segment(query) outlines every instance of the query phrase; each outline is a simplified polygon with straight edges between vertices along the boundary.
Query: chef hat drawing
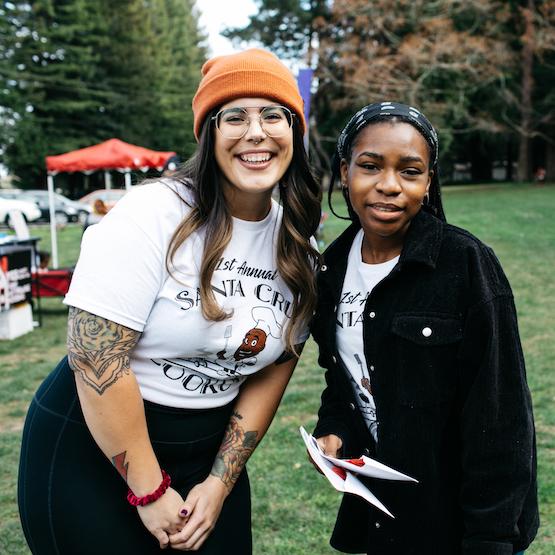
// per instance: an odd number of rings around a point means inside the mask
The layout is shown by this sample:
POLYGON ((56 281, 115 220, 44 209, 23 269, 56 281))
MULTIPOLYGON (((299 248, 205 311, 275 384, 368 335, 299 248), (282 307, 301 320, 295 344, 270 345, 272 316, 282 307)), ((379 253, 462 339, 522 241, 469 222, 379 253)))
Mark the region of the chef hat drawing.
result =
POLYGON ((251 313, 253 318, 256 323, 254 327, 263 331, 267 334, 277 339, 281 338, 281 331, 282 327, 280 323, 278 323, 272 309, 268 307, 259 307, 261 306, 253 308, 251 313))

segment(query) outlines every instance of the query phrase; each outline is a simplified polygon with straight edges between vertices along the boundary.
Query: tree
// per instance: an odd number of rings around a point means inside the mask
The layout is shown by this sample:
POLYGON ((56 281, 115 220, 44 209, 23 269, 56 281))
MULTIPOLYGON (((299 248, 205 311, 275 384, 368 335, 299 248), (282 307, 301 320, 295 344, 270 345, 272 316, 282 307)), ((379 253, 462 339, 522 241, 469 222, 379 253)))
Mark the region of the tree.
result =
MULTIPOLYGON (((555 2, 551 0, 507 0, 510 16, 505 23, 503 39, 511 52, 511 63, 503 67, 504 75, 496 95, 497 105, 492 111, 492 116, 499 122, 509 142, 517 145, 517 176, 520 181, 531 180, 533 168, 547 164, 550 151, 548 145, 553 143, 553 126, 555 122, 555 104, 552 91, 555 84, 554 58, 555 52, 555 2)), ((508 159, 513 154, 510 149, 508 159)))
POLYGON ((256 41, 275 52, 280 58, 304 60, 308 67, 314 67, 314 50, 318 45, 318 34, 317 25, 319 21, 328 17, 331 1, 321 0, 257 0, 258 13, 250 17, 249 24, 242 28, 231 28, 226 30, 221 34, 235 41, 256 41))
MULTIPOLYGON (((113 102, 105 106, 106 116, 113 126, 113 134, 154 149, 175 150, 185 157, 194 149, 191 102, 200 78, 200 68, 206 57, 203 39, 198 27, 198 16, 194 9, 192 0, 153 0, 148 5, 142 0, 123 0, 108 18, 107 25, 110 35, 118 38, 109 42, 101 54, 101 65, 106 73, 106 80, 110 90, 117 91, 119 96, 113 102)), ((104 0, 108 12, 109 1, 104 0)))
POLYGON ((492 102, 487 93, 496 87, 504 77, 503 69, 511 62, 511 53, 504 41, 498 38, 510 14, 503 1, 491 0, 459 2, 455 0, 432 2, 421 0, 377 0, 371 3, 360 0, 336 0, 330 20, 320 32, 320 56, 318 70, 320 82, 318 94, 329 107, 329 111, 338 110, 342 113, 352 113, 356 108, 373 101, 393 99, 420 107, 440 130, 444 154, 449 153, 456 131, 482 131, 495 132, 502 128, 492 115, 492 102), (481 96, 483 101, 477 104, 473 100, 481 96))
POLYGON ((539 62, 536 66, 536 74, 535 78, 537 99, 535 105, 538 112, 538 129, 545 145, 545 157, 546 179, 555 183, 555 0, 548 0, 541 3, 538 9, 540 25, 537 32, 538 44, 538 58, 539 62))
POLYGON ((496 132, 503 127, 489 115, 492 100, 471 107, 471 98, 498 84, 503 78, 502 70, 510 61, 512 55, 499 35, 511 12, 501 0, 439 0, 432 2, 421 0, 336 0, 332 2, 259 2, 259 12, 252 17, 248 28, 228 30, 225 34, 231 37, 257 40, 285 57, 307 52, 310 45, 317 45, 316 73, 318 85, 313 104, 317 119, 317 133, 310 132, 320 139, 329 155, 340 129, 355 110, 372 101, 394 99, 421 107, 440 129, 444 153, 449 151, 455 132, 474 130, 496 132))
MULTIPOLYGON (((302 61, 307 66, 315 69, 318 65, 319 41, 320 30, 329 17, 332 4, 332 0, 257 0, 258 12, 250 18, 249 22, 244 28, 234 28, 226 29, 222 34, 236 43, 249 42, 257 42, 273 51, 281 59, 302 61)), ((324 120, 318 116, 318 105, 313 102, 311 110, 310 136, 310 153, 313 164, 319 168, 326 168, 328 155, 322 144, 320 133, 320 126, 311 123, 324 120)))
POLYGON ((544 158, 535 165, 547 165, 549 169, 548 179, 555 179, 555 96, 553 92, 555 85, 555 1, 526 0, 526 5, 519 7, 518 14, 522 22, 521 51, 520 120, 517 127, 520 137, 518 167, 518 178, 523 181, 531 179, 534 162, 531 155, 532 138, 541 137, 545 150, 544 158))
POLYGON ((187 158, 193 152, 196 144, 192 133, 193 123, 193 114, 191 108, 192 99, 196 91, 201 76, 200 69, 206 58, 205 37, 200 33, 198 25, 198 15, 194 8, 194 0, 165 0, 168 20, 168 27, 165 42, 168 46, 166 72, 164 84, 164 97, 162 101, 160 122, 157 127, 164 129, 165 144, 154 144, 153 148, 165 148, 169 146, 187 158))
MULTIPOLYGON (((363 105, 376 100, 393 99, 419 106, 439 129, 442 145, 442 166, 453 164, 457 160, 471 160, 473 179, 491 179, 494 160, 513 159, 515 145, 520 145, 520 166, 529 168, 520 176, 530 178, 529 145, 532 139, 549 145, 544 156, 551 173, 555 173, 555 148, 554 139, 555 115, 553 58, 555 38, 555 0, 372 0, 336 0, 332 2, 258 2, 260 12, 251 17, 251 24, 246 29, 230 29, 225 35, 245 40, 257 40, 284 57, 298 57, 308 51, 309 45, 317 44, 316 71, 318 86, 313 103, 317 119, 317 135, 330 155, 338 133, 350 114, 363 105), (310 7, 321 8, 321 12, 311 11, 310 7)), ((507 176, 511 176, 512 164, 507 164, 507 176)))
POLYGON ((44 157, 52 149, 62 152, 77 145, 84 137, 99 131, 93 124, 99 99, 106 93, 89 85, 94 79, 97 60, 95 25, 99 22, 88 0, 42 0, 34 2, 3 2, 6 34, 1 36, 3 56, 0 61, 0 73, 3 82, 5 114, 9 115, 4 138, 5 159, 11 169, 32 186, 44 173, 44 157))
POLYGON ((200 76, 200 68, 205 55, 192 0, 123 0, 116 6, 107 0, 38 0, 31 2, 1 2, 5 18, 0 26, 0 106, 0 116, 6 124, 1 138, 5 161, 12 171, 32 184, 44 174, 44 156, 83 147, 113 137, 159 149, 176 150, 185 155, 191 152, 193 143, 191 101, 200 76), (25 142, 34 137, 32 146, 25 142))

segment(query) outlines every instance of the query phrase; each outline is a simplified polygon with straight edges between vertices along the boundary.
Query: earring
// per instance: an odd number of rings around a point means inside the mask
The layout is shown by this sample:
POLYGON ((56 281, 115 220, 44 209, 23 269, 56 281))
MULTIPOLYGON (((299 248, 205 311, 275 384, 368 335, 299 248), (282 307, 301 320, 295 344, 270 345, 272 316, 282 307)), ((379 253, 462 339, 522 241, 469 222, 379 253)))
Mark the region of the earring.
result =
POLYGON ((426 192, 426 193, 423 199, 422 204, 422 205, 426 205, 425 206, 429 204, 429 192, 426 192))

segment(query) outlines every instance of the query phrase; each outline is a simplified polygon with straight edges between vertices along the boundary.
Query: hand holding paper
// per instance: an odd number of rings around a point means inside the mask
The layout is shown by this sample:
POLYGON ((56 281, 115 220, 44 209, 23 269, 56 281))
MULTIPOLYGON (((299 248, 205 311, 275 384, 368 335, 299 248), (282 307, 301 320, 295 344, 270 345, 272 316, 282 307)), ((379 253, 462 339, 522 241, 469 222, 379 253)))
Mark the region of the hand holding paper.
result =
POLYGON ((417 482, 418 481, 368 457, 364 456, 358 459, 338 459, 324 454, 313 436, 307 433, 304 428, 300 426, 300 433, 311 457, 315 464, 338 491, 358 495, 394 519, 392 514, 366 486, 356 477, 355 473, 370 477, 393 480, 417 482))

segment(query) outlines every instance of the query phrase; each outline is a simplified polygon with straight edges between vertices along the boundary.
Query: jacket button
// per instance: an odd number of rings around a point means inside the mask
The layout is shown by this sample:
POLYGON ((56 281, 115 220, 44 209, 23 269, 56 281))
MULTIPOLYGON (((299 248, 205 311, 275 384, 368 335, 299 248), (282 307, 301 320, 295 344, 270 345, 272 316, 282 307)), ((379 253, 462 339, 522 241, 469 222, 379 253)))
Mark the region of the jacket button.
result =
POLYGON ((380 522, 376 521, 375 524, 375 528, 378 529, 382 526, 381 525, 380 522))
POLYGON ((374 365, 370 365, 369 369, 373 372, 375 369, 374 365))
POLYGON ((335 365, 337 363, 337 359, 336 359, 335 355, 332 355, 332 360, 335 365))
POLYGON ((328 268, 325 264, 321 266, 321 271, 323 272, 327 271, 328 268))
POLYGON ((430 337, 432 334, 432 330, 430 327, 426 327, 422 329, 422 335, 425 337, 430 337))
POLYGON ((375 318, 376 314, 375 312, 371 311, 372 312, 368 312, 370 313, 368 314, 370 318, 373 318, 371 319, 375 318))
POLYGON ((355 404, 351 402, 349 405, 349 407, 353 412, 356 409, 355 404))

